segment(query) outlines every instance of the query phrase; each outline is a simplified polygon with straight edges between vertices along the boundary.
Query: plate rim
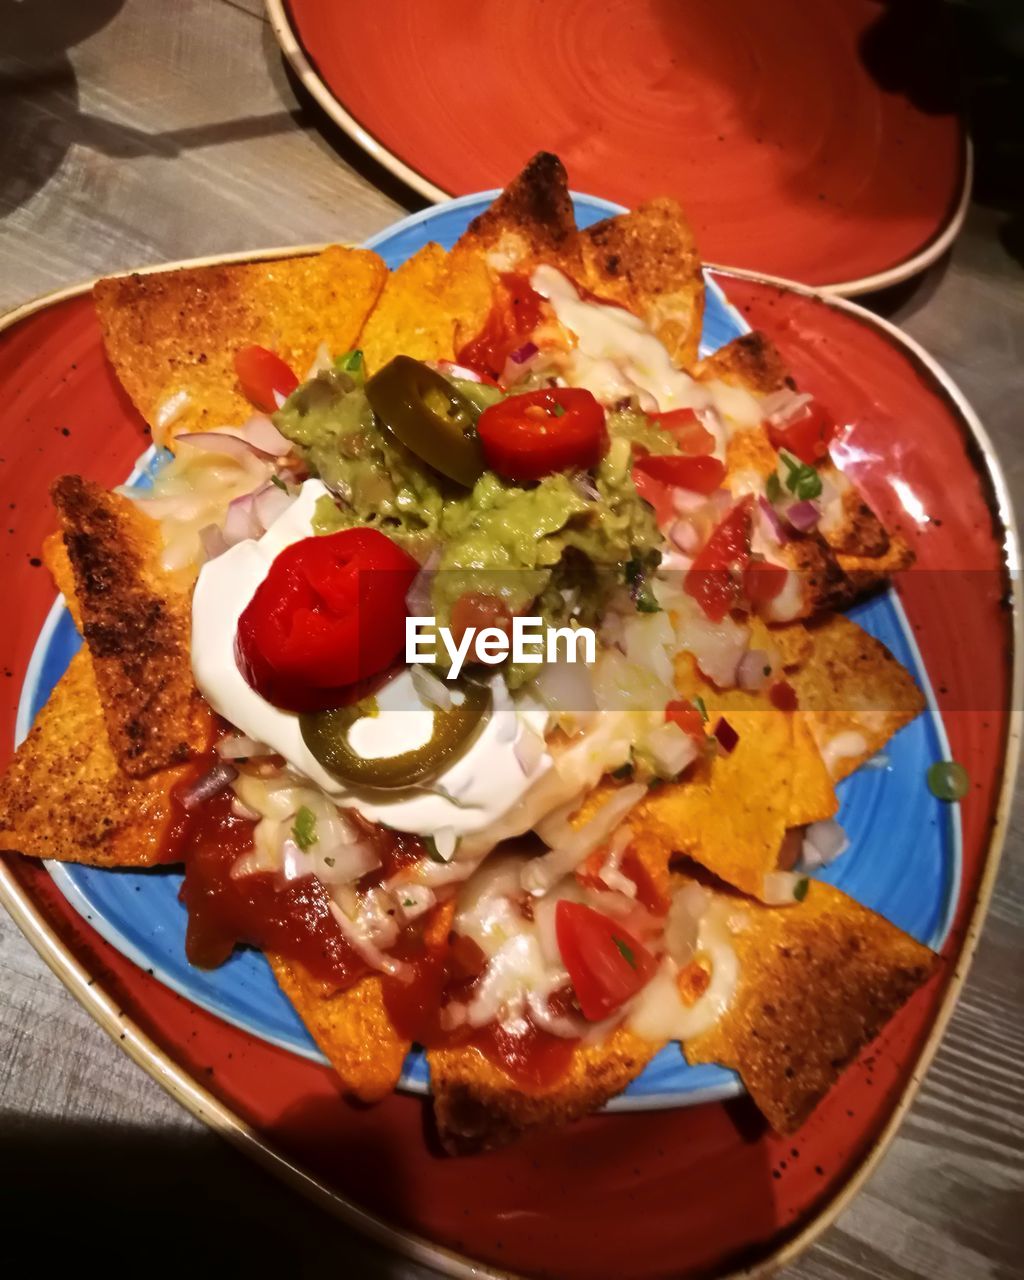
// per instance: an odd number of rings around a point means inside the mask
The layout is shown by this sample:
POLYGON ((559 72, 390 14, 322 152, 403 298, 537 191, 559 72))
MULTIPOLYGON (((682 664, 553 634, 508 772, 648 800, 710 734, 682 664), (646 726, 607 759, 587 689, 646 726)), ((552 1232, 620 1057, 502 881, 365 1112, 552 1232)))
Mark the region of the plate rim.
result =
MULTIPOLYGON (((457 198, 431 181, 392 151, 353 116, 325 83, 303 46, 289 14, 287 0, 264 0, 268 21, 281 52, 307 92, 334 123, 374 161, 418 195, 437 206, 457 198)), ((828 294, 847 298, 887 288, 914 277, 940 259, 956 240, 966 218, 973 188, 974 166, 973 145, 965 123, 961 122, 960 192, 939 231, 910 256, 890 267, 868 275, 819 286, 806 286, 818 294, 828 294)), ((773 284, 790 284, 789 278, 707 262, 705 266, 714 271, 735 274, 773 284)))
MULTIPOLYGON (((982 455, 984 475, 996 498, 996 514, 1002 527, 1004 559, 1009 580, 1012 645, 1011 701, 994 810, 978 886, 949 981, 902 1090, 888 1118, 834 1196, 789 1237, 751 1267, 741 1266, 722 1275, 718 1280, 753 1280, 771 1275, 798 1256, 831 1225, 862 1188, 890 1146, 916 1096, 940 1044, 969 973, 990 903, 1002 858, 1017 779, 1024 714, 1024 636, 1019 534, 1008 485, 990 437, 975 410, 947 371, 920 344, 889 321, 835 293, 745 270, 711 267, 715 274, 789 289, 878 327, 924 366, 951 401, 982 455)), ((367 1212, 286 1157, 179 1065, 129 1016, 50 925, 7 859, 0 857, 0 902, 49 968, 114 1042, 176 1101, 238 1149, 365 1235, 415 1262, 439 1268, 447 1275, 474 1280, 516 1280, 515 1273, 476 1261, 367 1212)), ((328 243, 244 251, 155 264, 137 270, 144 273, 236 261, 262 261, 321 251, 328 243)), ((0 315, 0 335, 27 317, 89 292, 96 278, 49 292, 0 315)))

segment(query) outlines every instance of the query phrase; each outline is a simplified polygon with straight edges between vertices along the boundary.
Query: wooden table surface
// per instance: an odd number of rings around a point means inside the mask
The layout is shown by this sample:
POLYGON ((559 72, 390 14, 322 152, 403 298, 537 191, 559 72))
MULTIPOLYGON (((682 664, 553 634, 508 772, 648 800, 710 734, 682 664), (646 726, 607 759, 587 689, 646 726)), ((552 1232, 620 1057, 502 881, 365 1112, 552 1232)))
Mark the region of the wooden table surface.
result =
MULTIPOLYGON (((334 239, 359 241, 417 204, 363 156, 294 88, 257 0, 0 0, 0 311, 62 285, 144 264, 225 251, 334 239)), ((347 1276, 422 1277, 427 1273, 385 1256, 257 1170, 181 1110, 90 1021, 4 915, 0 917, 0 1189, 7 1232, 28 1228, 55 1260, 129 1254, 134 1243, 170 1265, 308 1274, 330 1264, 347 1276)), ((866 1280, 870 1277, 970 1280, 1023 1275, 1024 1217, 1024 806, 1018 797, 996 894, 970 979, 939 1054, 902 1130, 871 1182, 841 1218, 787 1274, 793 1280, 866 1280)), ((870 301, 922 342, 960 382, 995 439, 1020 510, 1024 504, 1024 271, 1003 245, 1014 239, 1007 215, 975 203, 952 254, 914 284, 870 301)))

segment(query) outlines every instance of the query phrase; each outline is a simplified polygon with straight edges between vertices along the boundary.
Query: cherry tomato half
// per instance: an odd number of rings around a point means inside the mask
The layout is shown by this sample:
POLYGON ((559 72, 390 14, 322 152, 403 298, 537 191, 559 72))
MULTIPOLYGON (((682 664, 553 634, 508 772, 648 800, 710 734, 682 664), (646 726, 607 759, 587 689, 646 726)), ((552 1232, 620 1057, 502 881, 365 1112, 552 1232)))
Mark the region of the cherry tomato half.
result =
POLYGON ((652 976, 656 963, 649 951, 612 918, 585 905, 562 899, 556 907, 555 920, 557 944, 584 1017, 595 1022, 606 1018, 640 990, 652 976))
POLYGON ((456 362, 487 376, 489 380, 499 379, 511 354, 526 343, 540 322, 542 298, 531 286, 527 276, 510 273, 503 273, 483 330, 460 348, 456 355, 456 362))
POLYGON ((588 469, 597 465, 609 444, 603 408, 589 391, 581 388, 552 387, 509 397, 485 410, 477 421, 477 431, 488 465, 501 476, 516 481, 537 480, 550 473, 572 468, 588 469))
POLYGON ((837 424, 816 401, 810 401, 796 416, 780 426, 768 425, 768 433, 772 444, 778 449, 785 449, 807 465, 814 465, 827 456, 829 444, 838 431, 837 424))
POLYGON ((685 408, 664 413, 650 415, 651 421, 659 428, 672 435, 682 452, 689 455, 700 455, 709 454, 713 451, 715 443, 713 435, 703 425, 694 410, 685 408))
POLYGON ((267 413, 275 412, 279 406, 275 393, 286 398, 299 385, 299 380, 288 364, 273 352, 261 346, 251 345, 239 349, 234 357, 235 370, 244 395, 258 409, 267 413))
POLYGON ((747 497, 733 507, 713 531, 702 549, 698 552, 684 581, 684 590, 695 599, 712 621, 721 621, 731 609, 739 603, 741 595, 740 574, 749 561, 751 520, 750 515, 751 498, 747 497))
POLYGON ((716 458, 707 456, 647 455, 636 460, 633 469, 664 484, 689 490, 706 495, 711 493, 721 485, 726 473, 725 465, 716 458))
POLYGON ((296 711, 324 710, 351 701, 351 690, 389 667, 404 647, 405 597, 419 569, 417 563, 385 535, 373 529, 359 528, 302 540, 286 548, 275 559, 268 574, 241 615, 236 636, 236 660, 249 685, 274 705, 296 711))

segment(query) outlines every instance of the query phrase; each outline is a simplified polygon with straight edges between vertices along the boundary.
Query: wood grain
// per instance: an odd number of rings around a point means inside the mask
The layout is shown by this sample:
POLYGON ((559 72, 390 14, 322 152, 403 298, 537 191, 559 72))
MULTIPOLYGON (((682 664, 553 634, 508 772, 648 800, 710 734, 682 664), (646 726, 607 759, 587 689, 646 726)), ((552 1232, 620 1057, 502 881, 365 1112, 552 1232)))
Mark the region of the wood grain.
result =
MULTIPOLYGON (((297 99, 256 0, 91 0, 32 0, 4 7, 0 212, 0 309, 92 275, 204 253, 328 239, 361 239, 416 204, 334 134, 312 107, 297 99)), ((311 1274, 330 1264, 358 1277, 426 1277, 427 1272, 386 1256, 263 1175, 180 1110, 98 1030, 5 917, 0 917, 0 1178, 7 1222, 42 1231, 58 1206, 63 1250, 97 1254, 106 1246, 89 1224, 108 1220, 116 1200, 118 1245, 152 1252, 155 1231, 168 1263, 222 1262, 239 1271, 311 1274)), ((792 1280, 1005 1280, 1021 1274, 1024 1217, 1024 803, 1018 798, 995 900, 972 973, 950 1030, 905 1125, 870 1183, 836 1225, 786 1274, 792 1280)), ((1018 432, 1024 393, 1024 272, 1000 244, 1003 216, 976 206, 951 257, 914 285, 873 301, 939 357, 975 403, 1002 456, 1019 509, 1024 508, 1024 440, 1018 432)))

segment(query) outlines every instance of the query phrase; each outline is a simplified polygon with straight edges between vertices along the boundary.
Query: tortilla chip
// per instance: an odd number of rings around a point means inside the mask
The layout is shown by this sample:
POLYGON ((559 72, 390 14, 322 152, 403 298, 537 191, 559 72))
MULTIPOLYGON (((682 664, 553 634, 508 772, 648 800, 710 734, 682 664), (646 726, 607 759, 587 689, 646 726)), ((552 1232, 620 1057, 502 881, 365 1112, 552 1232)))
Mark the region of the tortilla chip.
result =
POLYGON ((632 211, 594 224, 579 235, 585 270, 581 281, 593 294, 620 303, 642 319, 656 335, 677 365, 690 366, 696 361, 703 320, 704 284, 702 269, 691 227, 677 202, 664 198, 650 201, 632 211))
POLYGON ((398 1037, 384 1005, 381 979, 369 975, 344 992, 330 991, 301 964, 273 953, 267 953, 267 959, 281 988, 290 1000, 315 1041, 338 1075, 346 1092, 365 1102, 379 1101, 395 1090, 410 1043, 398 1037))
POLYGON ((739 986, 727 1011, 710 1030, 688 1041, 683 1049, 690 1064, 713 1062, 737 1069, 755 1103, 778 1133, 790 1133, 799 1127, 849 1063, 936 968, 940 958, 887 921, 823 882, 811 881, 805 901, 786 907, 767 907, 730 898, 730 918, 739 924, 733 940, 740 964, 739 986))
POLYGON ((743 388, 759 395, 766 395, 784 388, 795 389, 795 382, 788 374, 781 355, 770 339, 757 330, 738 336, 698 363, 693 370, 694 376, 703 381, 719 380, 731 386, 743 388))
POLYGON ((492 284, 484 259, 471 252, 449 254, 433 242, 425 246, 389 276, 359 338, 368 370, 374 371, 400 353, 422 360, 454 360, 458 342, 457 333, 465 329, 471 336, 482 329, 492 304, 492 284))
POLYGON ((797 692, 800 710, 834 780, 845 777, 878 752, 892 736, 924 710, 925 698, 910 674, 882 643, 842 615, 831 615, 807 624, 804 634, 813 641, 809 653, 791 628, 779 628, 772 633, 787 665, 787 678, 797 692), (796 646, 802 656, 790 670, 787 655, 796 646))
POLYGON ((213 715, 193 684, 190 654, 190 594, 156 566, 160 543, 158 526, 126 499, 73 475, 57 480, 52 489, 74 578, 74 593, 106 714, 110 742, 123 769, 134 778, 185 761, 209 749, 213 733, 213 715))
POLYGON ((47 536, 43 543, 42 558, 51 576, 58 591, 63 597, 77 629, 81 635, 83 623, 75 589, 74 574, 62 533, 58 530, 47 536))
POLYGON ((255 343, 275 351, 301 378, 312 362, 321 341, 336 355, 352 347, 388 273, 379 257, 369 251, 332 246, 318 254, 267 261, 190 268, 100 280, 92 289, 108 357, 138 410, 151 426, 157 427, 160 408, 181 391, 187 397, 172 425, 175 433, 244 422, 254 411, 238 386, 232 363, 237 349, 255 343))
POLYGON ((513 271, 541 260, 564 267, 577 279, 583 269, 579 238, 565 169, 558 157, 542 151, 535 155, 488 209, 474 219, 456 245, 454 253, 471 251, 487 261, 493 271, 513 271))
POLYGON ((641 1039, 624 1028, 618 1028, 604 1043, 576 1048, 568 1073, 548 1089, 527 1092, 488 1060, 480 1050, 470 1046, 428 1051, 435 1115, 442 1144, 452 1154, 469 1154, 506 1145, 531 1129, 569 1123, 599 1109, 636 1077, 662 1046, 641 1039))
POLYGON ((172 818, 170 794, 176 782, 187 772, 187 766, 155 772, 144 779, 132 779, 122 771, 110 745, 92 661, 86 649, 77 653, 0 781, 0 849, 32 856, 106 867, 149 866, 159 862, 162 845, 172 818))

